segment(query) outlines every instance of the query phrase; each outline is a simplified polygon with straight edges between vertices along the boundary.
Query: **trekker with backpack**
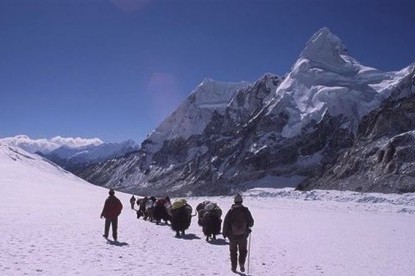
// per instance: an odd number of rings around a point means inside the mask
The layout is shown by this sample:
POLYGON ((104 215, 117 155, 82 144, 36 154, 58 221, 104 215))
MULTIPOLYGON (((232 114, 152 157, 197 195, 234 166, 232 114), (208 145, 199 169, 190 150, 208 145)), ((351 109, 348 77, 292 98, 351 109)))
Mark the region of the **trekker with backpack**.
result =
POLYGON ((254 226, 254 220, 248 208, 242 205, 243 200, 242 196, 238 193, 234 198, 234 203, 231 208, 227 213, 224 220, 222 233, 224 238, 229 238, 230 243, 229 244, 231 264, 231 268, 233 272, 236 272, 236 269, 238 261, 238 248, 239 250, 239 264, 241 272, 245 272, 245 261, 248 253, 247 246, 247 239, 251 231, 250 227, 254 226))
POLYGON ((123 206, 120 200, 114 195, 115 193, 113 189, 110 189, 109 193, 109 197, 106 199, 101 215, 101 220, 104 216, 105 220, 105 231, 103 237, 107 239, 108 239, 110 225, 112 224, 112 229, 113 237, 114 241, 117 241, 118 215, 119 216, 123 207, 123 206))

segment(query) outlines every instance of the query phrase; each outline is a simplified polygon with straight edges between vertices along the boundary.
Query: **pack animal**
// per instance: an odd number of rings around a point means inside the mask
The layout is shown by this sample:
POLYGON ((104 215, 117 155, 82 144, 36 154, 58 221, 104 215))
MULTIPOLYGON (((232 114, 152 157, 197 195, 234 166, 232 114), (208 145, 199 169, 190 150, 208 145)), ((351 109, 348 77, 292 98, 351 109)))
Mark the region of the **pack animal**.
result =
POLYGON ((187 202, 185 199, 179 199, 173 203, 171 210, 171 226, 172 230, 176 232, 176 237, 179 237, 185 235, 185 229, 186 231, 189 227, 191 223, 192 212, 192 208, 187 202))
POLYGON ((221 219, 222 211, 218 205, 215 203, 209 202, 203 202, 198 205, 198 209, 199 218, 198 223, 202 228, 203 232, 206 237, 206 241, 209 241, 209 239, 215 240, 217 235, 220 233, 222 220, 221 219))
POLYGON ((171 205, 169 197, 165 197, 167 198, 162 198, 157 200, 155 204, 154 209, 153 216, 156 221, 156 224, 158 224, 162 221, 160 220, 164 220, 167 225, 169 220, 170 222, 171 220, 171 216, 168 212, 168 211, 171 207, 171 205))

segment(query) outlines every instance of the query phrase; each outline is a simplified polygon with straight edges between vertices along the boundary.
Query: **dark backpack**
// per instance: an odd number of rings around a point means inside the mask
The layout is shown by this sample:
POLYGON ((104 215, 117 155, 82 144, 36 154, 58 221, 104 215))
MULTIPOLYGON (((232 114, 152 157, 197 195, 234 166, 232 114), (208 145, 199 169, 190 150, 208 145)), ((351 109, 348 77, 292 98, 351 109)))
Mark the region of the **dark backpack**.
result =
POLYGON ((247 215, 244 207, 234 207, 231 214, 231 228, 232 234, 236 236, 243 235, 246 233, 248 226, 247 228, 248 222, 247 215))

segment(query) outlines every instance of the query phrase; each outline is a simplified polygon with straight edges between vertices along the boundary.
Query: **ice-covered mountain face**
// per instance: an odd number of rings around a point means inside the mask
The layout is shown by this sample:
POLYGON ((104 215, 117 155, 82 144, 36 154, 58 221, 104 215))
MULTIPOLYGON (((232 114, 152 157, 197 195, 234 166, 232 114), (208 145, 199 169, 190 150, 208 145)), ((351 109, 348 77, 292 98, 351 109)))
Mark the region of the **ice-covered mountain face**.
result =
POLYGON ((246 119, 252 114, 259 112, 281 81, 279 77, 271 74, 267 74, 250 86, 246 82, 238 83, 221 83, 206 79, 173 114, 162 123, 142 144, 141 149, 137 152, 121 158, 112 160, 96 166, 92 166, 79 175, 94 183, 119 189, 146 192, 156 194, 158 189, 162 190, 166 180, 168 183, 165 192, 179 195, 185 187, 181 185, 181 181, 176 183, 177 177, 186 178, 195 170, 202 172, 198 167, 207 161, 198 162, 208 157, 223 143, 227 143, 229 138, 223 140, 222 137, 235 134, 237 129, 246 123, 246 119), (178 125, 183 126, 182 131, 176 131, 174 122, 179 121, 178 125), (157 183, 152 182, 154 177, 163 180, 157 183), (166 136, 170 135, 170 139, 158 140, 166 136), (107 171, 102 171, 102 167, 107 167, 107 171), (169 179, 168 175, 174 174, 173 178, 169 179), (184 110, 191 111, 190 114, 183 112, 184 110), (140 183, 140 187, 136 187, 135 183, 140 183), (224 96, 219 95, 224 92, 224 96), (187 124, 182 122, 192 122, 187 124), (174 183, 174 188, 170 187, 174 183))
POLYGON ((25 135, 18 135, 18 136, 2 138, 0 140, 0 144, 3 144, 15 147, 18 147, 30 153, 34 153, 39 152, 45 154, 50 152, 62 146, 70 147, 73 148, 86 146, 91 145, 99 145, 103 143, 103 141, 97 138, 88 139, 77 137, 78 138, 65 137, 57 136, 50 139, 32 139, 25 135))
POLYGON ((113 158, 119 157, 130 152, 138 150, 139 146, 132 140, 119 143, 102 143, 98 145, 89 145, 81 147, 75 147, 62 146, 44 155, 43 156, 64 168, 76 174, 77 171, 89 165, 107 160, 113 158))
POLYGON ((205 79, 191 94, 185 101, 150 134, 142 146, 143 150, 149 153, 153 153, 161 149, 164 141, 174 139, 180 137, 186 139, 193 135, 198 135, 202 134, 207 125, 211 120, 213 113, 223 114, 227 106, 238 90, 246 87, 250 84, 246 82, 230 83, 215 81, 211 79, 205 79))
MULTIPOLYGON (((337 36, 331 33, 328 28, 323 28, 312 36, 288 76, 278 88, 272 103, 267 108, 267 116, 276 116, 282 112, 287 116, 288 120, 282 131, 281 135, 285 137, 293 137, 300 134, 303 129, 312 122, 320 122, 326 114, 335 117, 339 116, 345 119, 343 127, 356 134, 358 125, 362 117, 380 105, 391 93, 408 73, 413 71, 413 65, 398 72, 382 72, 376 69, 364 66, 347 54, 346 48, 337 36)), ((400 96, 408 96, 404 91, 400 96)))
MULTIPOLYGON (((357 139, 352 147, 338 156, 337 160, 326 169, 321 176, 308 179, 300 188, 308 190, 315 188, 321 188, 341 190, 371 191, 384 192, 415 192, 415 93, 407 97, 395 99, 391 97, 380 107, 376 109, 363 118, 358 131, 357 139)), ((408 77, 401 85, 401 88, 414 86, 415 80, 408 77)))
MULTIPOLYGON (((367 124, 362 123, 363 118, 389 101, 403 101, 415 94, 414 64, 397 72, 384 72, 362 65, 350 56, 342 42, 325 27, 313 35, 288 74, 283 78, 269 74, 265 75, 253 84, 240 88, 229 99, 228 104, 213 104, 198 100, 198 93, 193 93, 142 145, 142 149, 135 154, 112 160, 90 168, 81 175, 93 183, 139 193, 163 194, 167 192, 178 195, 189 194, 198 195, 223 194, 255 187, 325 187, 321 185, 311 186, 310 181, 325 173, 343 153, 350 149, 361 135, 361 128, 368 128, 367 124), (206 109, 200 106, 207 106, 209 112, 205 115, 206 109)), ((367 191, 373 190, 369 182, 362 190, 367 191)), ((195 91, 204 91, 201 84, 195 91)), ((392 188, 379 191, 400 191, 392 188)), ((224 93, 221 84, 218 94, 224 93)), ((394 125, 392 120, 389 125, 394 125)))

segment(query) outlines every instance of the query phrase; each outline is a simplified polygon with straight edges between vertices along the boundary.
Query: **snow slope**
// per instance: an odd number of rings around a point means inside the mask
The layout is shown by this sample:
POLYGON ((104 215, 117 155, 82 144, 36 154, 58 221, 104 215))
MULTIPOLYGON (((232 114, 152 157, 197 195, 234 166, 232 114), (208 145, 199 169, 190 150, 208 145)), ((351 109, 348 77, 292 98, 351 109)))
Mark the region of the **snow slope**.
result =
MULTIPOLYGON (((145 273, 156 275, 231 275, 227 242, 220 238, 214 243, 206 242, 195 218, 184 238, 174 238, 174 233, 167 225, 160 225, 136 219, 134 211, 129 208, 128 200, 131 195, 116 193, 125 206, 119 220, 119 242, 106 241, 102 236, 104 222, 98 218, 108 190, 91 185, 44 160, 40 156, 30 154, 20 149, 0 145, 0 181, 2 196, 0 203, 0 232, 4 238, 0 240, 0 275, 135 275, 145 273)), ((244 193, 244 204, 250 208, 255 220, 251 242, 250 265, 250 275, 413 275, 413 263, 415 259, 415 241, 412 236, 415 225, 415 194, 397 195, 365 194, 327 191, 299 192, 290 189, 255 189, 244 193)), ((226 213, 232 202, 232 197, 188 198, 192 206, 207 199, 217 202, 226 213)))

